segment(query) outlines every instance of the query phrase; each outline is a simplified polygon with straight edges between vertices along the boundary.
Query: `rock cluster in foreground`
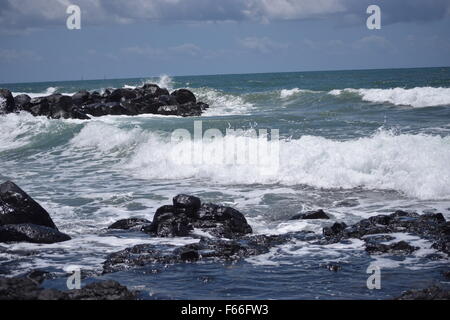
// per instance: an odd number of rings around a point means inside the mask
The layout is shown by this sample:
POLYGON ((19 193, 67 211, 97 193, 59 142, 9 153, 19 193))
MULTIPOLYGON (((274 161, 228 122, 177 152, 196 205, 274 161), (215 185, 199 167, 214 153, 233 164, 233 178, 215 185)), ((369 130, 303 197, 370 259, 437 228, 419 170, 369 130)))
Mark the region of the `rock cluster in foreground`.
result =
MULTIPOLYGON (((199 261, 230 262, 257 255, 268 253, 271 248, 292 241, 300 240, 319 245, 331 244, 354 238, 365 242, 366 252, 371 255, 384 254, 397 255, 408 255, 419 249, 405 241, 395 242, 395 233, 407 233, 432 241, 432 248, 450 255, 450 224, 441 213, 418 214, 413 212, 397 211, 389 215, 374 216, 349 226, 344 223, 336 222, 324 228, 322 234, 305 231, 289 233, 281 235, 254 235, 252 229, 242 213, 233 208, 209 203, 204 203, 197 197, 182 194, 173 198, 172 204, 160 207, 156 212, 152 221, 140 218, 131 218, 118 221, 110 226, 110 230, 128 230, 127 232, 143 232, 152 237, 191 237, 199 239, 198 243, 193 243, 182 246, 155 244, 141 244, 110 254, 103 264, 103 274, 147 266, 158 269, 171 264, 184 263, 191 263, 199 261)), ((60 233, 47 212, 14 183, 9 181, 0 185, 0 242, 17 242, 52 243, 70 239, 67 235, 60 233)), ((21 278, 0 278, 0 299, 101 299, 108 297, 115 299, 130 298, 129 292, 118 284, 110 282, 90 285, 81 291, 71 292, 64 292, 42 289, 33 281, 21 278)), ((448 299, 448 292, 434 287, 429 289, 406 292, 400 299, 448 299)), ((322 210, 297 215, 292 219, 332 219, 322 210)), ((326 267, 332 271, 339 272, 340 266, 330 265, 326 267)), ((432 254, 429 259, 439 259, 445 256, 432 254)))
POLYGON ((40 282, 35 279, 27 277, 5 278, 0 276, 0 300, 132 300, 136 299, 136 293, 128 290, 127 288, 114 281, 104 281, 90 284, 79 290, 60 291, 55 289, 44 289, 40 287, 40 282))
POLYGON ((47 211, 15 184, 10 181, 0 184, 0 242, 19 242, 42 243, 48 244, 70 240, 69 236, 59 231, 47 211))
POLYGON ((198 102, 196 96, 190 91, 186 89, 180 89, 170 93, 166 88, 161 88, 155 84, 146 84, 140 87, 133 89, 129 88, 115 89, 107 89, 101 94, 98 92, 81 91, 71 96, 63 95, 58 93, 43 97, 31 98, 25 94, 18 95, 14 97, 10 91, 6 89, 0 89, 0 114, 14 113, 22 111, 28 112, 35 116, 44 116, 55 119, 77 119, 88 120, 91 116, 96 117, 108 115, 132 115, 147 114, 172 115, 187 117, 190 116, 199 116, 209 107, 206 103, 198 102))

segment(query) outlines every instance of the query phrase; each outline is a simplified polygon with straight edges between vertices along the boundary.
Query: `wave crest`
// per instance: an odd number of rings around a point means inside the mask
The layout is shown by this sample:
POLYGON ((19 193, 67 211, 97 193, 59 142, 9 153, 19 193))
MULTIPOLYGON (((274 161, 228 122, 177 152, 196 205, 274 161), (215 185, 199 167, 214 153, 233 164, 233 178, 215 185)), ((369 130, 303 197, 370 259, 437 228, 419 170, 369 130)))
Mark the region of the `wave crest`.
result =
POLYGON ((415 87, 417 88, 406 89, 402 88, 380 89, 351 89, 351 88, 340 90, 333 90, 328 93, 332 95, 340 95, 344 93, 357 93, 365 101, 379 103, 383 103, 387 102, 396 105, 411 106, 416 108, 427 107, 450 105, 450 88, 434 87, 415 87))

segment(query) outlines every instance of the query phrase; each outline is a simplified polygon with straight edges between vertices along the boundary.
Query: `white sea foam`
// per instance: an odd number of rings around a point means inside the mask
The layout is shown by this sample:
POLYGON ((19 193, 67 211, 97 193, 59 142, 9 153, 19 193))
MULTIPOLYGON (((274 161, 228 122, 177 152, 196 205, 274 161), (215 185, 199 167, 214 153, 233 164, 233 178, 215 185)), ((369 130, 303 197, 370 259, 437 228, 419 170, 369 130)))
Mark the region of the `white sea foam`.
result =
POLYGON ((383 89, 355 89, 333 90, 328 93, 332 95, 340 95, 344 93, 355 93, 360 95, 364 101, 380 103, 387 102, 396 105, 412 106, 416 108, 437 106, 450 105, 450 88, 434 87, 417 87, 410 89, 399 88, 383 89))
MULTIPOLYGON (((49 87, 43 92, 34 93, 26 92, 12 92, 13 96, 22 95, 20 94, 25 94, 33 98, 51 95, 55 93, 59 89, 56 87, 49 87)), ((63 93, 61 94, 67 95, 71 95, 74 93, 63 93)))
POLYGON ((285 99, 289 97, 299 93, 303 91, 298 88, 295 88, 291 89, 285 89, 281 90, 280 94, 280 98, 285 99))
MULTIPOLYGON (((100 151, 111 150, 122 145, 135 146, 120 167, 130 174, 147 179, 204 179, 210 183, 225 184, 264 184, 305 185, 322 188, 348 188, 363 187, 369 189, 392 189, 420 199, 450 199, 450 137, 444 137, 419 134, 402 134, 398 135, 385 131, 380 131, 372 136, 346 141, 338 141, 315 136, 304 136, 299 139, 280 142, 280 160, 278 172, 274 175, 262 175, 259 166, 235 164, 211 164, 207 162, 187 164, 174 163, 173 154, 183 148, 190 148, 191 144, 185 141, 177 144, 171 144, 168 138, 155 133, 144 133, 137 130, 118 129, 106 124, 90 124, 71 141, 76 145, 96 147, 100 151)), ((218 147, 214 141, 203 141, 204 153, 213 152, 218 147)))
POLYGON ((306 93, 320 93, 320 91, 316 91, 304 89, 294 88, 292 89, 282 89, 280 93, 280 98, 282 99, 286 99, 299 94, 306 93))
POLYGON ((245 101, 243 97, 235 95, 230 94, 226 94, 221 91, 215 89, 209 88, 201 88, 197 89, 191 89, 195 94, 197 96, 197 100, 210 104, 210 108, 203 114, 206 116, 231 115, 239 115, 249 114, 254 108, 253 104, 245 101))
POLYGON ((19 114, 9 114, 0 116, 0 151, 18 148, 29 143, 33 136, 47 130, 53 123, 44 117, 35 117, 28 113, 23 112, 19 114))

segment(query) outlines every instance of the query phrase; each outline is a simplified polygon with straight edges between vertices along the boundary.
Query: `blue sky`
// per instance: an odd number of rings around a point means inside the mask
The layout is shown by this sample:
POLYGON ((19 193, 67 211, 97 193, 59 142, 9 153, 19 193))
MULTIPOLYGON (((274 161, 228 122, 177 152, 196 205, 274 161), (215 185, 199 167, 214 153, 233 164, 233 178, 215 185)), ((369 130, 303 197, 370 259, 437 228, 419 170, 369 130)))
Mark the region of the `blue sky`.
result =
POLYGON ((181 75, 325 70, 406 67, 450 66, 450 0, 226 0, 78 0, 0 0, 0 83, 47 81, 158 76, 162 74, 181 75), (379 4, 382 14, 382 30, 370 30, 366 28, 367 8, 370 4, 379 4), (81 30, 67 30, 66 25, 66 7, 72 3, 81 7, 81 30))

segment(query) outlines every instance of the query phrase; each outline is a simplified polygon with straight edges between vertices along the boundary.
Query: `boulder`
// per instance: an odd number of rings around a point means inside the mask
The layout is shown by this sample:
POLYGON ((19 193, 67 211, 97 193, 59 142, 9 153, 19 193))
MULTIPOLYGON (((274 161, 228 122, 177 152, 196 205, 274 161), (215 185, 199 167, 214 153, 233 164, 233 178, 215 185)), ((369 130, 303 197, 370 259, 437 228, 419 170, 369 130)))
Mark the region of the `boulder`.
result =
POLYGON ((4 114, 13 112, 15 108, 15 102, 12 94, 10 90, 4 89, 0 89, 0 114, 4 114))
POLYGON ((178 103, 178 104, 193 103, 195 104, 197 102, 196 99, 195 95, 189 90, 185 89, 180 89, 171 93, 171 96, 175 97, 175 98, 178 103))
POLYGON ((0 185, 0 226, 15 224, 33 224, 51 228, 57 230, 56 226, 50 217, 47 211, 43 208, 27 194, 15 184, 10 181, 8 181, 0 185))
POLYGON ((15 110, 18 111, 29 111, 31 106, 30 102, 31 100, 31 99, 28 95, 24 94, 22 94, 14 97, 15 105, 15 110))
POLYGON ((109 226, 108 229, 127 230, 142 227, 142 225, 150 224, 152 222, 150 221, 145 219, 139 218, 129 218, 127 219, 123 219, 116 222, 109 226))
POLYGON ((244 235, 252 233, 252 230, 243 214, 237 210, 230 207, 226 207, 213 204, 201 204, 201 200, 197 197, 181 194, 173 198, 173 205, 166 205, 159 208, 154 215, 153 221, 150 225, 142 227, 142 231, 151 234, 162 237, 188 236, 194 228, 200 229, 209 233, 215 236, 233 239, 244 235))
POLYGON ((129 99, 133 99, 137 97, 137 96, 136 92, 132 89, 128 89, 120 88, 122 89, 117 89, 115 90, 107 97, 108 101, 113 102, 119 102, 123 99, 125 100, 129 99))
POLYGON ((330 219, 328 215, 321 209, 320 209, 316 211, 309 211, 305 213, 300 214, 293 216, 290 220, 310 219, 330 219))
POLYGON ((125 287, 114 281, 109 280, 107 281, 92 283, 79 290, 61 291, 54 289, 45 289, 41 288, 39 282, 29 278, 23 277, 8 278, 0 277, 0 300, 135 300, 137 297, 137 293, 130 291, 125 287))
POLYGON ((404 292, 401 296, 396 298, 396 300, 450 300, 450 291, 437 286, 431 286, 431 287, 420 290, 411 290, 404 292))
POLYGON ((67 241, 71 239, 68 235, 64 234, 53 228, 46 227, 33 224, 17 224, 13 225, 8 225, 0 226, 0 242, 24 242, 35 243, 48 244, 67 241))
POLYGON ((88 101, 90 97, 90 93, 88 91, 84 90, 83 90, 76 93, 72 96, 72 100, 73 104, 77 106, 81 106, 82 105, 88 101))

